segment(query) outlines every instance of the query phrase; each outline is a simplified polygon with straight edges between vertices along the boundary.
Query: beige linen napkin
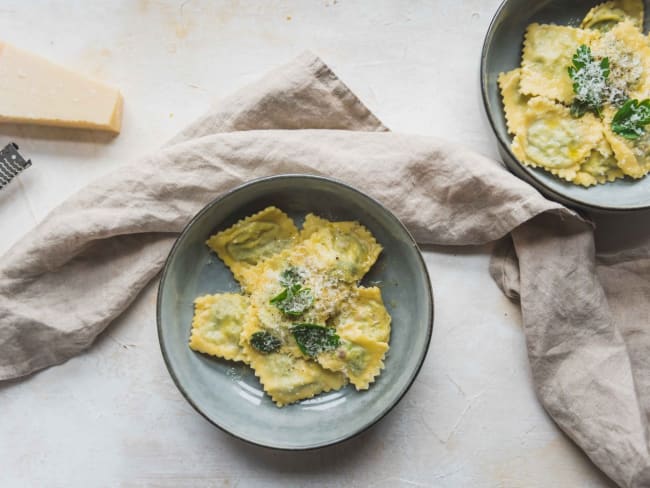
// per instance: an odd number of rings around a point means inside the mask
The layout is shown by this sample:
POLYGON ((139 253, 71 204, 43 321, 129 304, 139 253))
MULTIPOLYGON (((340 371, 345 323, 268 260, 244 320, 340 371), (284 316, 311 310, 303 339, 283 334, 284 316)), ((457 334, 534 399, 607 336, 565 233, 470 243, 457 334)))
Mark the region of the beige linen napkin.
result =
POLYGON ((251 178, 290 172, 328 175, 353 184, 384 203, 402 219, 420 243, 448 245, 477 244, 502 239, 492 262, 492 274, 508 296, 520 298, 532 372, 540 399, 561 428, 582 447, 590 458, 621 486, 650 486, 647 420, 650 392, 648 363, 648 252, 642 248, 596 262, 592 226, 574 213, 540 196, 536 191, 504 170, 499 163, 457 146, 436 139, 390 133, 317 57, 306 54, 227 100, 178 135, 163 148, 85 188, 54 211, 0 260, 0 380, 19 377, 64 361, 90 345, 94 339, 158 273, 176 236, 193 214, 212 199, 251 178))

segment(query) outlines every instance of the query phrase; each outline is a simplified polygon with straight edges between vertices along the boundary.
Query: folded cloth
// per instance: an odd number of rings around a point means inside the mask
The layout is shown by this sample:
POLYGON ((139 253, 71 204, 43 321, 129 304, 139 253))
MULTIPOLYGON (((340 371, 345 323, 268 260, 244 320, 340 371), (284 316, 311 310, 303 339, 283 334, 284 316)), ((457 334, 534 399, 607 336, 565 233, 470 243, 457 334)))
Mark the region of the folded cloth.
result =
POLYGON ((458 146, 432 138, 390 133, 318 57, 306 54, 220 104, 155 153, 88 186, 56 209, 0 260, 0 380, 19 377, 64 361, 89 346, 97 335, 130 304, 147 283, 156 277, 177 234, 201 206, 233 187, 253 178, 290 172, 328 175, 349 182, 381 201, 401 218, 420 243, 444 245, 481 244, 499 239, 490 271, 506 294, 520 300, 533 377, 540 400, 558 424, 602 470, 623 487, 650 486, 647 419, 649 405, 648 334, 650 260, 642 248, 597 261, 592 225, 570 210, 549 201, 496 162, 458 146))

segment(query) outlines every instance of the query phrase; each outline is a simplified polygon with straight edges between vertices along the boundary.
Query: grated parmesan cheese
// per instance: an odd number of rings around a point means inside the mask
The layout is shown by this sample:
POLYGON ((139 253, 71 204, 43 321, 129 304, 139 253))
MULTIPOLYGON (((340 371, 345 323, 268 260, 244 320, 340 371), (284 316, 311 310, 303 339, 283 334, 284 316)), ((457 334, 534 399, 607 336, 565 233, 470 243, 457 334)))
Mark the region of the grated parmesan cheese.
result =
POLYGON ((609 59, 610 67, 610 72, 605 93, 607 102, 616 107, 620 107, 629 97, 629 93, 639 82, 643 73, 643 67, 640 56, 634 52, 629 50, 626 45, 609 32, 604 36, 600 45, 594 52, 594 56, 600 60, 606 57, 609 59))
POLYGON ((592 61, 588 61, 584 66, 578 70, 574 78, 574 89, 576 93, 576 98, 580 101, 593 106, 600 106, 605 97, 605 93, 607 89, 607 81, 603 74, 603 70, 600 66, 600 62, 592 61))

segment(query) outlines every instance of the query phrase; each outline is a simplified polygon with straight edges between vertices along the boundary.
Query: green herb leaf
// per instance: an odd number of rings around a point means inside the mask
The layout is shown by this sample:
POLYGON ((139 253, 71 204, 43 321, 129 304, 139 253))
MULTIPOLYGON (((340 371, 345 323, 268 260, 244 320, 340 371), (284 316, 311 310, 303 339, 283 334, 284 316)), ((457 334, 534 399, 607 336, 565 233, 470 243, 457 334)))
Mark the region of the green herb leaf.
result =
POLYGON ((623 137, 632 140, 637 139, 645 133, 645 125, 650 124, 650 98, 640 102, 634 99, 629 99, 617 112, 612 121, 612 128, 614 132, 623 137))
POLYGON ((299 289, 293 288, 290 289, 286 299, 282 302, 278 304, 278 308, 287 315, 294 316, 299 316, 309 309, 313 303, 314 299, 310 289, 306 288, 300 288, 300 285, 296 285, 299 289))
POLYGON ((304 282, 303 274, 301 272, 298 268, 292 266, 282 271, 280 278, 280 283, 285 287, 290 287, 294 285, 302 285, 304 282))
POLYGON ((608 57, 604 57, 601 61, 600 63, 600 67, 602 72, 603 77, 607 79, 609 77, 610 71, 610 66, 609 59, 608 57))
POLYGON ((603 104, 609 89, 607 79, 610 73, 609 59, 606 57, 599 61, 595 60, 592 55, 591 49, 585 45, 581 45, 577 50, 572 59, 573 65, 568 67, 568 73, 573 81, 573 89, 576 95, 571 106, 571 114, 575 117, 582 117, 587 111, 591 111, 600 117, 603 104))
POLYGON ((583 68, 589 64, 593 60, 590 48, 586 45, 582 45, 578 47, 578 48, 572 59, 574 68, 577 70, 583 68))
POLYGON ((280 293, 271 299, 270 302, 287 315, 296 317, 299 316, 313 305, 314 298, 310 288, 302 288, 301 284, 296 284, 288 288, 286 288, 280 293))
POLYGON ((340 337, 335 333, 335 329, 330 327, 325 327, 320 325, 307 323, 301 323, 292 327, 291 331, 301 351, 312 358, 322 352, 336 349, 340 343, 340 337))
POLYGON ((272 304, 276 304, 281 302, 285 300, 286 299, 289 292, 289 291, 286 287, 285 289, 284 289, 277 295, 270 300, 271 305, 272 304))
POLYGON ((276 351, 280 348, 282 344, 280 339, 271 334, 267 332, 255 332, 251 337, 250 342, 251 346, 258 351, 266 354, 271 353, 276 351))

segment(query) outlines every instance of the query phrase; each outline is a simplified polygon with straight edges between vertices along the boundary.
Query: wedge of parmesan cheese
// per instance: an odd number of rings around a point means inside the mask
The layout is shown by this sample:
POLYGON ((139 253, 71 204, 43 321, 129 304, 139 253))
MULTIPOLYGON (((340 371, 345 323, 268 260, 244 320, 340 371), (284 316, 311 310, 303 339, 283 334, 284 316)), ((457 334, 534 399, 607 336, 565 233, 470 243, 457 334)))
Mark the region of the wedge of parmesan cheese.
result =
POLYGON ((53 63, 39 56, 0 42, 0 123, 30 124, 91 129, 119 133, 121 127, 122 109, 122 96, 117 89, 93 80, 53 63))

